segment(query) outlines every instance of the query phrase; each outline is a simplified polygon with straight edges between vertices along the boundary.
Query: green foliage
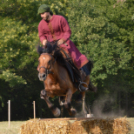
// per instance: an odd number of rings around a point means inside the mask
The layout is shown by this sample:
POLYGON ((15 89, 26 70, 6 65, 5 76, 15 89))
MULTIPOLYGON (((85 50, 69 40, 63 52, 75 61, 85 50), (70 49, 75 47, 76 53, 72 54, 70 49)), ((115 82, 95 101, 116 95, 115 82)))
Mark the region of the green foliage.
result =
POLYGON ((107 78, 107 74, 117 75, 119 70, 122 69, 130 69, 130 60, 132 59, 133 55, 131 51, 133 44, 133 35, 132 33, 134 32, 131 28, 134 24, 132 20, 131 19, 132 13, 133 15, 132 4, 130 10, 127 10, 130 3, 124 3, 122 6, 119 2, 114 9, 113 5, 117 2, 110 0, 112 1, 103 0, 105 1, 96 1, 94 0, 89 2, 88 0, 82 1, 78 0, 76 1, 78 2, 74 1, 69 5, 69 23, 71 24, 72 34, 72 39, 77 45, 81 52, 86 54, 88 58, 91 58, 94 62, 94 66, 92 74, 94 80, 107 78))
POLYGON ((18 83, 19 84, 21 83, 26 84, 26 82, 22 77, 17 75, 16 73, 17 73, 19 69, 22 69, 28 64, 36 57, 37 59, 37 56, 35 48, 35 41, 36 43, 38 39, 37 34, 36 32, 32 32, 32 34, 30 34, 30 31, 28 36, 27 32, 28 34, 28 29, 29 27, 24 24, 23 26, 21 21, 17 22, 15 20, 8 18, 2 18, 1 16, 1 28, 0 32, 1 36, 0 41, 0 52, 1 50, 0 57, 1 57, 0 61, 2 64, 0 65, 1 75, 0 73, 0 78, 5 80, 10 83, 9 84, 13 86, 18 83))
MULTIPOLYGON (((11 99, 13 104, 12 103, 12 108, 15 108, 16 110, 14 117, 17 118, 18 114, 16 114, 20 111, 24 111, 23 108, 28 109, 32 108, 32 104, 29 108, 29 103, 30 105, 33 100, 33 99, 40 103, 41 106, 42 104, 39 99, 39 95, 40 91, 43 87, 43 86, 39 81, 37 76, 37 72, 36 68, 38 63, 38 55, 36 51, 36 46, 39 41, 37 29, 39 21, 41 19, 39 15, 37 15, 37 11, 39 6, 44 3, 50 5, 54 14, 58 14, 60 13, 64 15, 65 7, 67 2, 65 0, 54 2, 52 0, 48 1, 28 0, 9 0, 11 1, 5 0, 0 1, 1 6, 0 7, 0 48, 0 84, 2 85, 0 89, 0 110, 1 112, 5 110, 6 110, 6 105, 7 99, 11 99), (22 104, 22 107, 18 107, 18 111, 16 108, 15 104, 18 105, 22 104)), ((31 111, 26 111, 25 114, 21 115, 21 119, 28 118, 31 113, 31 111)), ((50 116, 51 114, 44 112, 47 114, 46 115, 50 116)), ((6 119, 5 115, 2 119, 6 119)), ((45 107, 47 108, 46 104, 45 107)))
MULTIPOLYGON (((42 4, 46 4, 50 5, 52 10, 54 14, 59 14, 64 16, 68 21, 71 28, 72 32, 71 40, 76 44, 79 50, 94 62, 94 67, 91 74, 91 78, 98 86, 99 91, 97 95, 92 94, 90 98, 86 100, 92 102, 98 97, 100 93, 107 95, 112 95, 114 89, 116 89, 114 93, 118 97, 121 91, 122 97, 122 101, 125 97, 123 93, 127 94, 130 99, 129 105, 133 105, 133 101, 132 97, 134 92, 134 86, 133 82, 134 76, 134 35, 134 2, 131 0, 127 0, 124 2, 113 0, 91 0, 93 1, 85 0, 84 1, 78 0, 48 0, 50 1, 42 0, 1 0, 0 3, 0 63, 0 112, 5 113, 6 109, 7 100, 11 99, 13 104, 12 107, 17 111, 14 114, 15 119, 19 118, 24 119, 31 117, 32 107, 31 103, 34 99, 39 104, 37 107, 38 111, 41 111, 36 113, 41 116, 42 115, 49 117, 53 115, 48 111, 47 105, 39 99, 40 90, 44 88, 42 83, 40 83, 37 76, 37 72, 36 68, 38 63, 38 55, 36 51, 36 46, 39 41, 37 28, 38 24, 41 19, 37 13, 38 7, 42 4), (19 112, 25 110, 25 112, 19 116, 19 112), (16 109, 16 105, 18 106, 16 109), (23 104, 20 106, 18 105, 23 104)), ((115 99, 115 103, 114 108, 118 108, 118 99, 115 99)), ((57 98, 53 98, 52 101, 57 103, 57 98)), ((5 115, 2 119, 6 119, 5 115)), ((129 109, 133 109, 130 106, 129 109)))
MULTIPOLYGON (((39 23, 40 16, 37 13, 38 6, 45 2, 41 1, 33 0, 28 1, 16 0, 11 0, 10 2, 6 1, 1 1, 1 3, 0 12, 2 17, 0 19, 1 19, 0 24, 1 24, 0 31, 1 36, 0 41, 0 51, 2 52, 0 55, 1 59, 0 60, 1 63, 0 68, 1 71, 0 78, 6 80, 11 85, 19 84, 21 83, 26 84, 26 80, 24 80, 21 76, 17 76, 17 73, 18 69, 23 69, 26 65, 30 64, 33 60, 38 58, 38 56, 36 52, 36 45, 39 39, 38 40, 37 26, 38 26, 37 22, 39 23), (6 78, 10 76, 9 80, 6 78), (7 17, 4 16, 9 16, 7 17)), ((55 3, 51 4, 52 2, 52 1, 47 2, 47 0, 45 3, 51 5, 52 11, 55 13, 64 12, 64 11, 66 4, 66 0, 62 0, 64 1, 59 1, 55 3)), ((37 65, 37 62, 34 64, 37 65)))

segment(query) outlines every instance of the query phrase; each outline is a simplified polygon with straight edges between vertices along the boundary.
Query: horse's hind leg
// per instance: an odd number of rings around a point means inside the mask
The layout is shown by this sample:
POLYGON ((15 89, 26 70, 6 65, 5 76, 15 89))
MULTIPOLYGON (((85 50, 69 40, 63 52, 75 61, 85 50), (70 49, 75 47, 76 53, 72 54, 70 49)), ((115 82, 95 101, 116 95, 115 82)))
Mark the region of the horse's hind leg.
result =
POLYGON ((80 96, 82 105, 82 112, 81 110, 80 114, 82 117, 84 114, 84 118, 85 116, 86 118, 88 113, 88 117, 93 117, 93 113, 92 115, 90 107, 86 105, 85 96, 86 96, 86 92, 81 92, 77 95, 80 96))
POLYGON ((85 117, 87 116, 86 106, 85 99, 85 93, 82 99, 82 112, 85 117))
POLYGON ((59 102, 60 106, 63 106, 65 102, 65 96, 59 96, 59 102))
POLYGON ((78 94, 77 103, 80 102, 82 103, 82 109, 81 114, 83 117, 83 114, 85 118, 87 114, 86 108, 85 97, 85 92, 81 92, 78 94))
POLYGON ((51 110, 54 116, 56 117, 60 116, 60 109, 56 108, 50 101, 48 96, 47 95, 46 91, 45 90, 41 90, 41 94, 40 95, 41 99, 44 99, 46 102, 48 106, 51 110))
POLYGON ((66 95, 65 100, 64 107, 65 105, 65 107, 68 111, 70 116, 75 116, 76 112, 77 111, 73 108, 71 108, 71 103, 72 95, 72 91, 73 90, 69 89, 66 95))
POLYGON ((64 108, 65 96, 59 96, 59 103, 61 107, 61 117, 63 117, 64 108))

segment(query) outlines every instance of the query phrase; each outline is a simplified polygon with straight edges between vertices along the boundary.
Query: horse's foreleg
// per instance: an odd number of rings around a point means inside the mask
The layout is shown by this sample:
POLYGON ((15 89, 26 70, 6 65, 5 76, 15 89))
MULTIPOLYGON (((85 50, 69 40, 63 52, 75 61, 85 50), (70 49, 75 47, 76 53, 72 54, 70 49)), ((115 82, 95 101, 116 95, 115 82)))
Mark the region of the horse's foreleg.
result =
POLYGON ((64 107, 65 105, 65 107, 68 111, 70 116, 74 116, 76 114, 76 110, 73 108, 71 108, 71 104, 72 94, 73 94, 71 89, 69 89, 66 95, 65 100, 64 107))
POLYGON ((60 115, 60 109, 56 108, 50 101, 48 96, 47 95, 46 91, 45 90, 41 90, 41 94, 40 95, 41 99, 44 99, 46 102, 48 106, 51 110, 55 117, 61 116, 60 115))
POLYGON ((86 118, 88 113, 88 117, 93 117, 93 114, 91 114, 91 110, 89 106, 88 108, 85 101, 85 94, 86 96, 85 92, 82 92, 80 93, 82 97, 82 113, 81 111, 82 115, 84 115, 86 118))
POLYGON ((82 112, 86 118, 87 115, 87 112, 85 108, 86 108, 85 97, 85 93, 82 99, 82 112))
POLYGON ((77 103, 83 104, 82 105, 82 110, 80 114, 82 116, 86 117, 87 113, 86 109, 85 96, 85 92, 81 92, 78 94, 77 103))
POLYGON ((63 117, 64 108, 65 96, 60 96, 59 99, 59 103, 61 107, 61 117, 63 117))

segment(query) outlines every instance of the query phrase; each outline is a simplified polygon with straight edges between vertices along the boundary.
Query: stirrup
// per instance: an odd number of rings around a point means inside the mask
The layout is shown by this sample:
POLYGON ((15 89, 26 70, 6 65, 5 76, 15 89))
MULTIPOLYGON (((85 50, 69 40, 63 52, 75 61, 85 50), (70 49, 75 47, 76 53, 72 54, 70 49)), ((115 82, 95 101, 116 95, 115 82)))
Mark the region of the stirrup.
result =
POLYGON ((88 87, 88 86, 86 82, 82 82, 80 81, 78 88, 80 91, 84 91, 88 90, 88 87), (87 87, 85 87, 81 84, 85 84, 87 87))

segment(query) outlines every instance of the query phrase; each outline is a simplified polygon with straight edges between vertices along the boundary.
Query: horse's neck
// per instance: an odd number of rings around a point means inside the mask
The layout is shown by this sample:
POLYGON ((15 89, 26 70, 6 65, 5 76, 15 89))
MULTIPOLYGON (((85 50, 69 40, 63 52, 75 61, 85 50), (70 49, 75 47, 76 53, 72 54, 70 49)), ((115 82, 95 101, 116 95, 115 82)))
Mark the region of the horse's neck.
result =
POLYGON ((49 74, 48 78, 49 76, 49 80, 50 78, 53 82, 57 82, 59 78, 59 65, 56 63, 58 62, 56 62, 53 67, 52 72, 54 73, 49 74))
POLYGON ((53 85, 61 83, 62 79, 63 81, 67 75, 67 71, 64 67, 60 65, 56 62, 55 63, 51 71, 54 72, 49 74, 48 74, 47 78, 44 82, 45 85, 53 85))
POLYGON ((51 79, 55 80, 57 82, 61 81, 61 80, 63 77, 65 73, 66 69, 62 66, 60 65, 56 62, 53 68, 53 73, 51 79))

